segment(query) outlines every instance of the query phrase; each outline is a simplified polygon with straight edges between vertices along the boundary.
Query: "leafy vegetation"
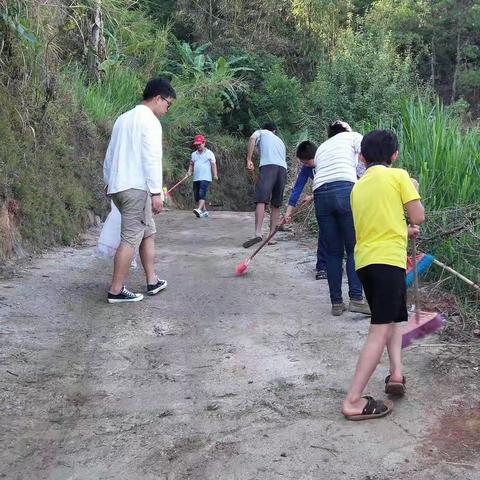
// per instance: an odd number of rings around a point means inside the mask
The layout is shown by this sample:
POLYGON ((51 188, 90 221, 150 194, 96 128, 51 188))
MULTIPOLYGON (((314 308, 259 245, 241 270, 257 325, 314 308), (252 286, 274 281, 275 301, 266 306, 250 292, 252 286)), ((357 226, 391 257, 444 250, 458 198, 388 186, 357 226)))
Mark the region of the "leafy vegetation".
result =
POLYGON ((480 197, 480 132, 476 129, 463 130, 462 126, 458 118, 450 114, 438 100, 435 104, 420 100, 411 99, 405 103, 401 118, 401 128, 398 133, 401 146, 401 166, 414 173, 422 186, 422 191, 428 209, 436 211, 461 205, 470 205, 476 203, 480 197))
MULTIPOLYGON (((434 104, 419 100, 410 100, 404 104, 401 119, 401 127, 398 131, 401 146, 400 165, 415 175, 421 186, 421 191, 427 214, 427 221, 423 228, 423 249, 436 255, 441 261, 454 266, 457 270, 478 283, 480 276, 480 258, 478 254, 480 243, 480 205, 477 201, 480 197, 480 132, 476 129, 464 130, 458 117, 453 115, 438 101, 434 104)), ((462 293, 472 293, 469 287, 457 279, 452 278, 443 285, 462 293)))
POLYGON ((88 224, 88 210, 95 209, 99 214, 103 211, 98 173, 98 152, 102 147, 93 125, 78 106, 68 87, 59 80, 58 69, 61 59, 61 41, 67 30, 64 26, 64 10, 43 11, 35 5, 25 1, 14 1, 4 5, 0 19, 0 60, 2 64, 0 71, 0 128, 2 135, 0 154, 0 207, 2 220, 0 224, 0 258, 8 256, 20 241, 29 248, 44 247, 57 243, 70 244, 79 231, 88 224), (62 26, 58 29, 52 26, 56 23, 62 26))

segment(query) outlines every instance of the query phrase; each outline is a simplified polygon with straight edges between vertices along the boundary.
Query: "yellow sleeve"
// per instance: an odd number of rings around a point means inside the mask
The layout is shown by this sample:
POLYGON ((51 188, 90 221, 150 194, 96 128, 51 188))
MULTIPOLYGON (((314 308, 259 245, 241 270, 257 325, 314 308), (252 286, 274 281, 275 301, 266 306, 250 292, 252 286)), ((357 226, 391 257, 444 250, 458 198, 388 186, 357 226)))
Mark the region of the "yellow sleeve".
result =
POLYGON ((415 188, 409 175, 406 170, 399 169, 399 182, 401 198, 404 205, 409 202, 414 200, 418 200, 421 198, 419 194, 415 188))

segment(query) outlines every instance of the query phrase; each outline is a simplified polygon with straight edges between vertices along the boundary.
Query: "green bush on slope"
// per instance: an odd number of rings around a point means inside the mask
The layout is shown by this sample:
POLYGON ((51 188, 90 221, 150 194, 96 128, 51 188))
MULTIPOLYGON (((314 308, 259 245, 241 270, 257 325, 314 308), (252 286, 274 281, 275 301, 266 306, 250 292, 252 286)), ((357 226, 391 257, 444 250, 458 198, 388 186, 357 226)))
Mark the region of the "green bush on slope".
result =
POLYGON ((2 216, 0 247, 0 259, 12 251, 12 241, 19 241, 29 249, 33 250, 57 243, 68 244, 86 226, 87 210, 93 210, 101 213, 104 208, 97 189, 100 167, 97 160, 101 149, 95 127, 78 108, 76 100, 69 91, 69 86, 59 82, 58 67, 60 63, 61 40, 64 33, 65 12, 62 8, 41 9, 38 4, 20 0, 8 2, 8 8, 3 9, 0 24, 0 35, 3 47, 0 53, 1 68, 0 73, 0 130, 2 137, 0 152, 0 208, 3 212, 8 211, 8 217, 2 216))

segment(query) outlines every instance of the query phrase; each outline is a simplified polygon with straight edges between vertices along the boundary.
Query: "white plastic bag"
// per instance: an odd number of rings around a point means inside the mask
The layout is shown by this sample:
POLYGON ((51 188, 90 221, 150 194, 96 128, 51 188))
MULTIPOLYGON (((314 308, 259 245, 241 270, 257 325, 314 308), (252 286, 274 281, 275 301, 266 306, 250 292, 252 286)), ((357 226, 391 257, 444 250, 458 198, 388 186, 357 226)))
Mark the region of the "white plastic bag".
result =
MULTIPOLYGON (((121 223, 121 215, 118 209, 111 200, 111 210, 106 219, 99 237, 96 250, 97 255, 103 258, 110 259, 112 260, 120 243, 121 223)), ((132 267, 137 269, 136 255, 132 262, 132 267)))
POLYGON ((99 237, 97 247, 97 254, 102 257, 110 259, 114 257, 116 251, 120 243, 121 217, 122 216, 112 200, 111 205, 111 211, 107 217, 99 237))

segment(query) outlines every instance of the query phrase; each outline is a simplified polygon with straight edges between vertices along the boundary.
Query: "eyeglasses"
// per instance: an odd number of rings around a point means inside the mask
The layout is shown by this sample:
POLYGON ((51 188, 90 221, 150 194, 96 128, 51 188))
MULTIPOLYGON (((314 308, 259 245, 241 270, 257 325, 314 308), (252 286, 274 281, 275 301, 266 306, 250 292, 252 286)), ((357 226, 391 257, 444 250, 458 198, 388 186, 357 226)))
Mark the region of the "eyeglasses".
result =
POLYGON ((166 98, 162 96, 160 96, 162 100, 164 100, 167 104, 167 111, 170 108, 173 102, 174 101, 170 101, 166 98))

